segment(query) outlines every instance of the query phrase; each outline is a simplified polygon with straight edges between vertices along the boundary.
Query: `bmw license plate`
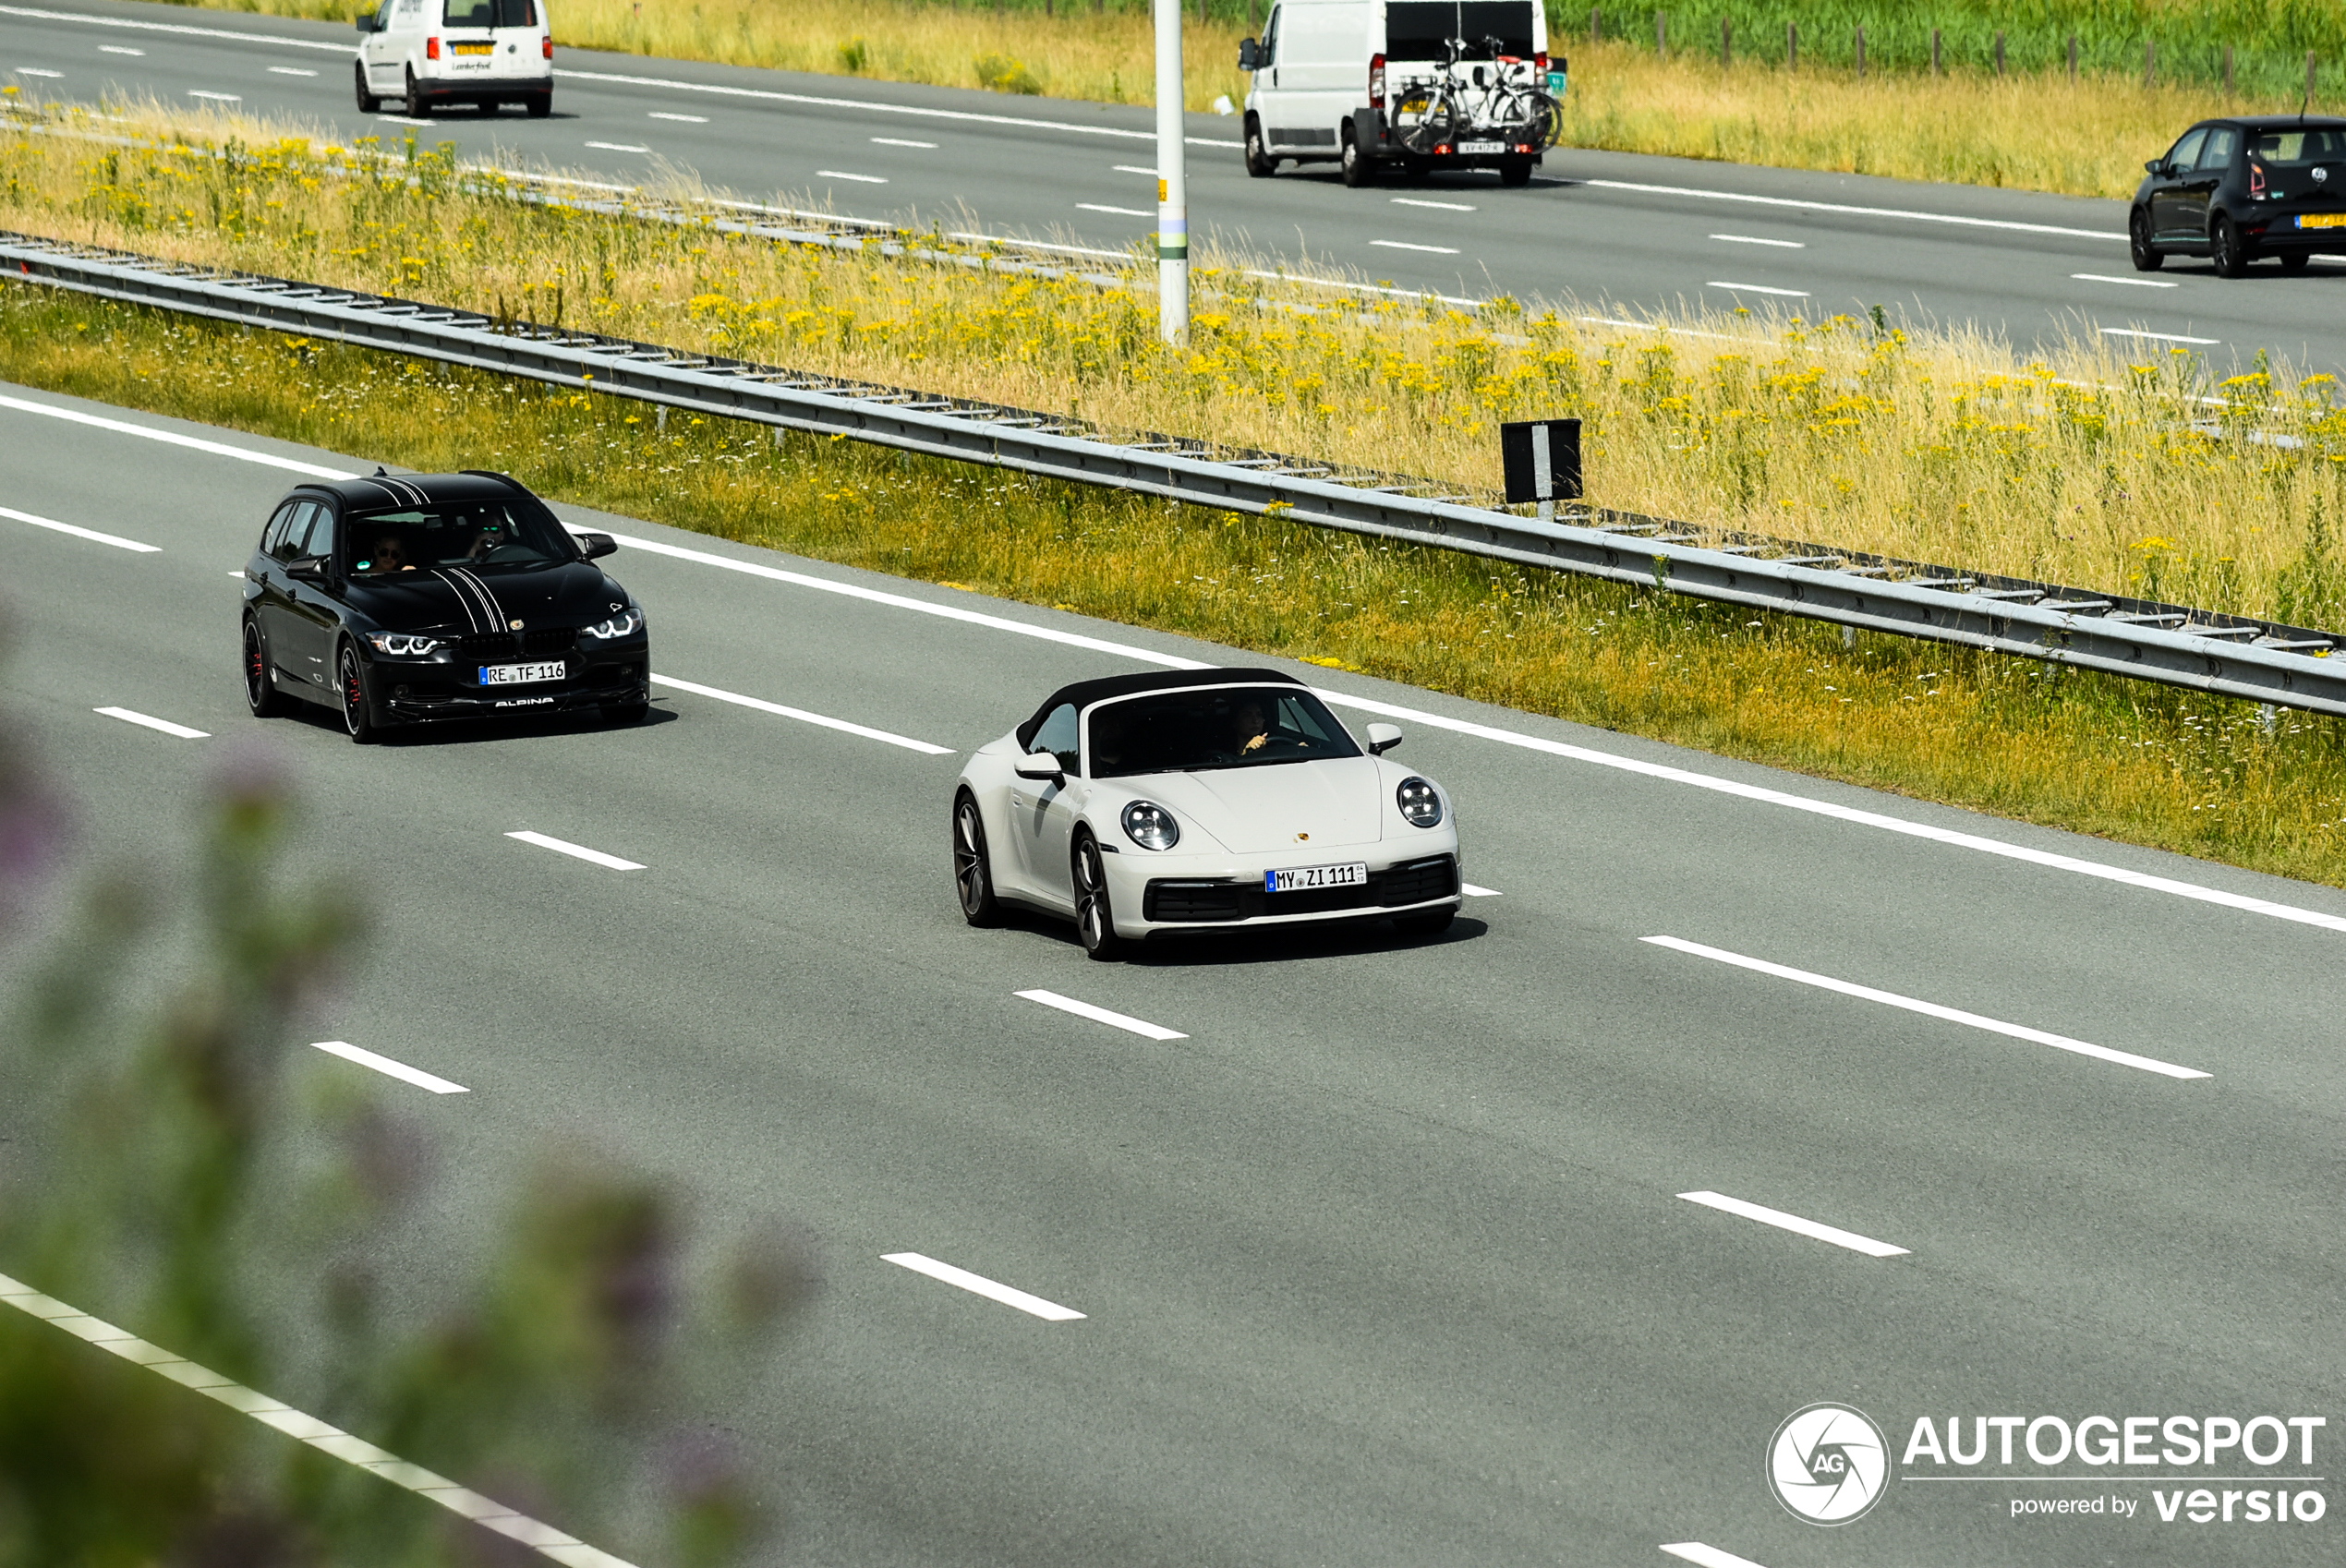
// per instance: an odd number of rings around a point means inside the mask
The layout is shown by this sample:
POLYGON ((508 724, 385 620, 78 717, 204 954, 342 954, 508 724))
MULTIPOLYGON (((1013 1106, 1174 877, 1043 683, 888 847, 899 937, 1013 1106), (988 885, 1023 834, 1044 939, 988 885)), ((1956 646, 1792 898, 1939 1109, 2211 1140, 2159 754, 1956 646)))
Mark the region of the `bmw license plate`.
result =
POLYGON ((1265 873, 1266 892, 1279 893, 1361 885, 1365 884, 1368 869, 1364 862, 1348 864, 1271 870, 1265 873))
POLYGON ((1457 151, 1462 155, 1491 154, 1503 152, 1506 149, 1506 142, 1494 140, 1483 141, 1462 141, 1457 144, 1457 151))
POLYGON ((562 680, 565 673, 564 664, 559 661, 479 666, 479 683, 483 686, 517 684, 562 680))
POLYGON ((2346 227, 2346 212, 2340 213, 2301 214, 2296 222, 2301 229, 2346 227))

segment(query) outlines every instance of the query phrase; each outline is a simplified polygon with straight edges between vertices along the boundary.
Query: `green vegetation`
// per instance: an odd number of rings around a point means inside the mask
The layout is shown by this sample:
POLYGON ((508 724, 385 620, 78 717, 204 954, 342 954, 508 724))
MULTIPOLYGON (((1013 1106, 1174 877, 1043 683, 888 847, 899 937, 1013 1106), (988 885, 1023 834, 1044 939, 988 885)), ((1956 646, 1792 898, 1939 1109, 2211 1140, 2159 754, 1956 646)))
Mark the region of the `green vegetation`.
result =
POLYGON ((671 417, 664 433, 642 405, 21 289, 0 290, 0 378, 428 469, 491 465, 514 471, 551 496, 752 543, 1354 669, 1719 753, 2346 887, 2346 723, 2287 713, 2268 733, 2250 705, 1895 639, 1863 636, 1845 650, 1839 629, 1300 527, 913 458, 842 441, 787 438, 730 421, 671 417))

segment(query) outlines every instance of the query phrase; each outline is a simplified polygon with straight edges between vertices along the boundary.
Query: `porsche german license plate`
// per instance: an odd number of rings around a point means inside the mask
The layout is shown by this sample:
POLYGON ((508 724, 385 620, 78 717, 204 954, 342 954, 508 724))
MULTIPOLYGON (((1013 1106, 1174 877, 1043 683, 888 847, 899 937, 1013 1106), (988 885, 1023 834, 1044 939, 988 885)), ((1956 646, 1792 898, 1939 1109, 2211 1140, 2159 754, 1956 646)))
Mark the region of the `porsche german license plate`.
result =
POLYGON ((1279 893, 1361 885, 1365 884, 1368 869, 1364 862, 1347 864, 1272 870, 1265 873, 1266 892, 1279 893))
POLYGON ((487 666, 479 667, 479 683, 484 686, 518 684, 562 680, 566 669, 562 661, 550 661, 487 666))
POLYGON ((2346 212, 2340 213, 2301 214, 2296 222, 2301 229, 2322 228, 2346 228, 2346 212))
POLYGON ((1506 143, 1495 140, 1482 141, 1461 141, 1457 146, 1457 153, 1465 155, 1498 153, 1505 151, 1506 143))
POLYGON ((458 56, 492 54, 494 47, 492 43, 479 42, 455 42, 451 45, 453 54, 458 56))

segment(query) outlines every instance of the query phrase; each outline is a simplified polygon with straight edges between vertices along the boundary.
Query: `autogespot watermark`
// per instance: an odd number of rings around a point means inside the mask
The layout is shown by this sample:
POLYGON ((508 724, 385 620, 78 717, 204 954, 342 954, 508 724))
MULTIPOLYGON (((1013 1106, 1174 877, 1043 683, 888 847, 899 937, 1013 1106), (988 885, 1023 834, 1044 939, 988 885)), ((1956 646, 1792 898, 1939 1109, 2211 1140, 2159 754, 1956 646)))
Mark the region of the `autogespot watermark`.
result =
POLYGON ((1808 1405, 1782 1422, 1770 1441, 1765 1463, 1770 1490, 1786 1510, 1812 1524, 1835 1526, 1864 1517, 1896 1483, 1968 1483, 2004 1490, 2006 1518, 2087 1518, 2190 1526, 2315 1524, 2328 1513, 2315 1442, 2328 1422, 2321 1416, 1990 1416, 1916 1417, 1894 1467, 1880 1427, 1851 1406, 1829 1403, 1808 1405))

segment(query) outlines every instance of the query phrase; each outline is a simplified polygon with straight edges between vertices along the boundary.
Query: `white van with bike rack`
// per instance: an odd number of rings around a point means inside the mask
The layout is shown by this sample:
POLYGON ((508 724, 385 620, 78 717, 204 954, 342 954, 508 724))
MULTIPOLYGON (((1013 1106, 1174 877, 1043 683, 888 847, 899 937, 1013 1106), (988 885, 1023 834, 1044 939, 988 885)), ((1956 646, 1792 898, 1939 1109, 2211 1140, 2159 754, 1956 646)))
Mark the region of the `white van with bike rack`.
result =
POLYGON ((1536 0, 1279 0, 1260 38, 1241 43, 1240 66, 1254 78, 1245 105, 1245 163, 1251 175, 1268 177, 1281 163, 1337 162, 1348 186, 1369 184, 1382 165, 1398 166, 1413 176, 1453 168, 1496 168, 1506 184, 1523 185, 1562 127, 1557 98, 1565 90, 1565 62, 1548 57, 1544 6, 1536 0))
POLYGON ((355 67, 357 105, 361 113, 377 113, 385 99, 401 99, 411 116, 456 104, 471 104, 489 114, 506 103, 522 104, 537 118, 551 114, 553 46, 544 0, 382 0, 375 9, 359 14, 356 27, 363 36, 355 67))

